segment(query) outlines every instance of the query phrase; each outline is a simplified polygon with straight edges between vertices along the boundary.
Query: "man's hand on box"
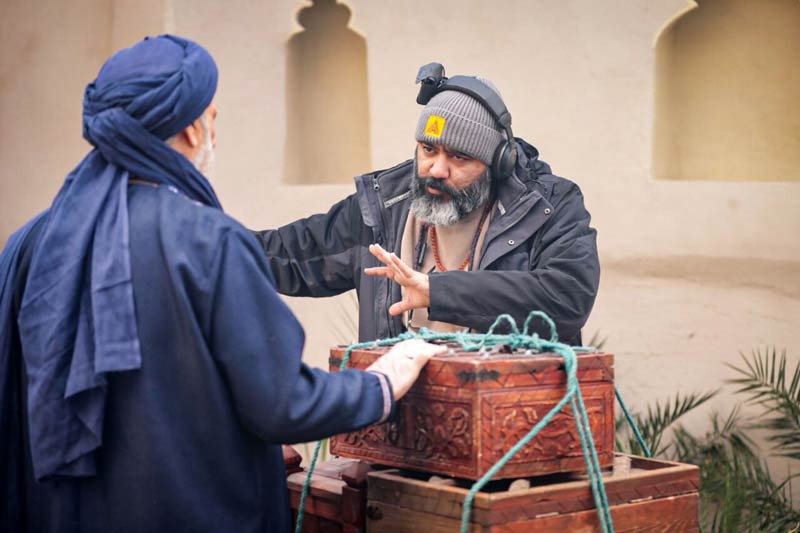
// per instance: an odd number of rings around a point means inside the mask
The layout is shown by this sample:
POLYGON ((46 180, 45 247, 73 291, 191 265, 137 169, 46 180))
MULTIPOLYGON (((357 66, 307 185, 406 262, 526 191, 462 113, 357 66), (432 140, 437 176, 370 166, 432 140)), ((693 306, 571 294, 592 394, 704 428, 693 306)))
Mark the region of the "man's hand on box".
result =
POLYGON ((394 399, 399 400, 408 392, 418 377, 421 370, 432 356, 445 352, 447 347, 428 343, 420 339, 410 339, 397 344, 367 368, 367 371, 379 372, 385 375, 392 385, 394 399))

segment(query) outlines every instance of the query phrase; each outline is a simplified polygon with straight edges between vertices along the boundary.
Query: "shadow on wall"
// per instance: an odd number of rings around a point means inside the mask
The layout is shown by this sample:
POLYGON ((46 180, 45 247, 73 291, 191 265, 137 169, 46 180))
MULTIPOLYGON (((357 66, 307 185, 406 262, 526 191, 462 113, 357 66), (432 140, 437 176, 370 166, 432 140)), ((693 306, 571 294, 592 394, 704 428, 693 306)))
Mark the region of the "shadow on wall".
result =
POLYGON ((795 59, 800 42, 800 0, 696 0, 697 6, 677 16, 659 35, 656 45, 656 96, 654 146, 654 172, 657 179, 747 181, 800 181, 800 107, 796 101, 800 92, 800 63, 795 59))
POLYGON ((297 20, 304 29, 290 38, 287 45, 287 127, 284 182, 294 184, 350 183, 354 175, 370 171, 370 143, 367 78, 367 48, 365 39, 347 26, 352 12, 350 8, 333 0, 313 0, 312 5, 299 10, 297 20))

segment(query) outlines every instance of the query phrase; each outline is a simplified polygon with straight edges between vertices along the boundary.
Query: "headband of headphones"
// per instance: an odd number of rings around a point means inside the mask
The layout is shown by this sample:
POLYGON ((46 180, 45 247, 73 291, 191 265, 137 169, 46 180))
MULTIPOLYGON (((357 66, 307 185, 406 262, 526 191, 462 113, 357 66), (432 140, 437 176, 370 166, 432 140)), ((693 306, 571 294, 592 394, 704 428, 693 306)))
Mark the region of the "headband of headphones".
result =
POLYGON ((511 128, 511 116, 504 103, 497 93, 475 77, 467 76, 455 76, 451 78, 444 77, 445 71, 443 65, 436 63, 430 63, 420 67, 416 80, 421 86, 416 100, 419 105, 426 105, 435 94, 447 90, 457 91, 468 95, 479 101, 490 113, 501 128, 505 131, 508 141, 513 142, 514 137, 511 128))
POLYGON ((424 106, 438 93, 447 90, 461 92, 477 100, 491 115, 499 126, 506 133, 506 140, 500 143, 497 147, 492 158, 491 168, 493 177, 498 180, 506 179, 513 173, 517 158, 515 141, 511 127, 511 116, 500 96, 487 85, 475 77, 465 76, 455 76, 448 79, 445 75, 444 67, 438 63, 431 63, 421 67, 418 73, 416 82, 421 84, 420 90, 416 102, 424 106))

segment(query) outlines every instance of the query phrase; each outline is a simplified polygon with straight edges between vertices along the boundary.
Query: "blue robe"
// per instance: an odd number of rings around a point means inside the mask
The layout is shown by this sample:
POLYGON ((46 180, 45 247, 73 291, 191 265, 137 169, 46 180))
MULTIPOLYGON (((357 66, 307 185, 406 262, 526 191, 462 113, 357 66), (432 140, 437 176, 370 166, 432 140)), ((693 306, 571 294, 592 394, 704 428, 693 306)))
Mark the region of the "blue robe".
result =
MULTIPOLYGON (((275 291, 271 274, 258 244, 250 232, 220 210, 199 204, 166 185, 130 184, 127 195, 132 283, 142 360, 140 369, 108 373, 102 443, 96 452, 97 475, 85 477, 57 477, 36 482, 27 443, 24 365, 16 329, 15 306, 0 326, 10 343, 0 355, 0 382, 3 404, 0 427, 6 433, 0 446, 5 504, 0 504, 0 527, 10 531, 87 532, 169 532, 178 531, 241 532, 281 532, 291 530, 288 496, 280 444, 307 441, 355 429, 375 422, 383 415, 383 396, 377 376, 349 369, 332 375, 302 364, 303 329, 275 291)), ((12 268, 16 278, 0 286, 5 302, 26 271, 12 268)), ((24 250, 6 250, 2 258, 24 262, 24 250)), ((35 226, 27 245, 36 244, 35 226)))

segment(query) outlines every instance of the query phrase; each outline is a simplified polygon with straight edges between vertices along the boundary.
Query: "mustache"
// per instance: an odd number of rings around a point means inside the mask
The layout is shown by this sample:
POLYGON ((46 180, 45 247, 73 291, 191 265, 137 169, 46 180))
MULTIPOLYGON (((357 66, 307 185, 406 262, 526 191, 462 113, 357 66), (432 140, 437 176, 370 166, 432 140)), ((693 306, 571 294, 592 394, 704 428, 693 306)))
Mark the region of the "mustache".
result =
POLYGON ((427 176, 418 176, 416 179, 417 188, 427 194, 426 189, 429 187, 440 192, 447 194, 452 197, 458 195, 461 191, 446 184, 443 180, 427 176))

